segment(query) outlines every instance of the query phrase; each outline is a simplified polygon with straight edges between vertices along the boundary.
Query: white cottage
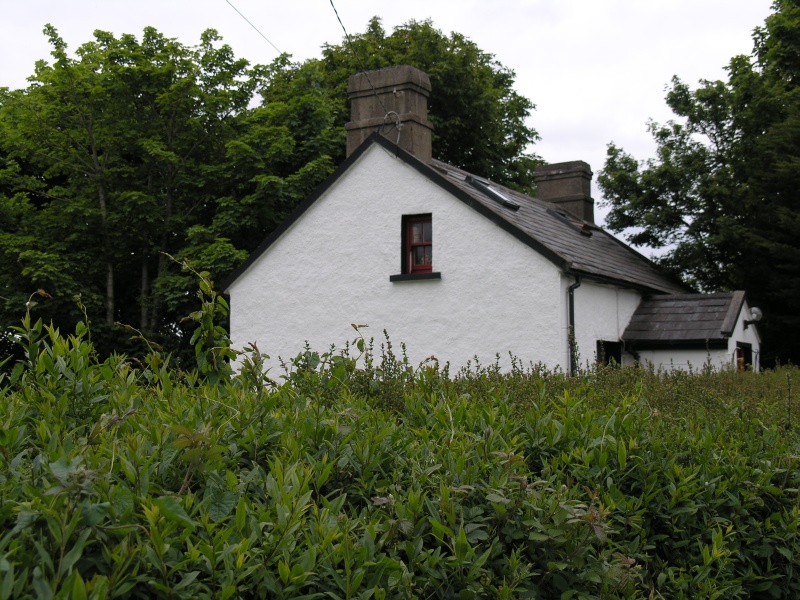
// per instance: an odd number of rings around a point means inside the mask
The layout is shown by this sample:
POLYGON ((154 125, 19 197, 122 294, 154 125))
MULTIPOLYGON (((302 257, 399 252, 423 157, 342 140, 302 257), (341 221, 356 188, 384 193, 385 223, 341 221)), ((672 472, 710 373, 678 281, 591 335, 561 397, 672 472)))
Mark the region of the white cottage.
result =
POLYGON ((318 351, 353 338, 352 323, 369 324, 368 333, 380 339, 385 328, 394 343, 405 342, 412 363, 433 356, 458 368, 477 356, 486 364, 499 354, 507 367, 509 353, 524 361, 572 370, 579 361, 652 362, 656 367, 679 368, 711 362, 718 367, 735 361, 757 367, 759 341, 744 294, 692 295, 684 285, 662 273, 654 264, 594 224, 589 165, 580 161, 539 167, 536 173, 538 198, 529 197, 431 158, 431 125, 427 118, 428 76, 414 67, 402 66, 354 75, 349 82, 353 121, 348 124, 348 158, 233 274, 224 287, 231 300, 231 335, 235 348, 254 342, 276 361, 296 356, 307 340, 318 351))

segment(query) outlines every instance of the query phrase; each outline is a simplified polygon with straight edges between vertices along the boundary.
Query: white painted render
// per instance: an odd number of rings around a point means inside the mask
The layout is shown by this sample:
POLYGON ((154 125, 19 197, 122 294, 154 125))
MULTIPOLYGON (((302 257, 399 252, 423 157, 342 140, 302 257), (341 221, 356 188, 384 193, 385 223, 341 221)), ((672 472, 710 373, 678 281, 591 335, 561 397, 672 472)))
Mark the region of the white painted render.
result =
POLYGON ((231 335, 235 349, 255 341, 261 351, 271 355, 273 368, 279 356, 287 359, 298 355, 307 339, 313 349, 323 351, 333 344, 339 347, 355 337, 351 323, 368 324, 365 334, 380 343, 386 328, 397 353, 404 341, 413 365, 432 355, 458 369, 477 355, 483 364, 493 362, 497 353, 507 369, 509 353, 527 362, 549 364, 565 357, 564 313, 566 298, 560 273, 555 265, 375 143, 231 285, 231 335), (433 226, 433 271, 441 273, 441 280, 390 282, 388 276, 400 273, 402 215, 431 213, 433 226))
MULTIPOLYGON (((486 366, 499 355, 502 369, 510 368, 509 354, 521 360, 524 366, 539 363, 568 370, 569 288, 576 278, 559 270, 554 264, 378 144, 373 144, 265 251, 227 288, 231 298, 231 333, 234 349, 256 342, 259 350, 273 357, 267 364, 274 369, 300 353, 307 341, 314 351, 325 352, 333 345, 340 349, 357 335, 350 324, 365 324, 364 337, 374 338, 378 349, 387 330, 397 355, 403 342, 412 366, 432 356, 456 370, 477 357, 486 366), (433 228, 433 271, 441 273, 440 280, 390 282, 389 277, 401 273, 402 216, 431 213, 433 228)), ((642 298, 638 291, 583 279, 574 292, 575 332, 581 368, 595 363, 597 340, 618 342, 642 298)), ((744 330, 744 318, 751 313, 745 305, 727 349, 642 351, 638 360, 663 370, 700 368, 708 362, 717 369, 732 364, 737 342, 751 343, 757 367, 759 342, 754 326, 744 330)), ((623 364, 633 364, 634 356, 623 353, 623 364)))
MULTIPOLYGON (((757 329, 757 323, 755 326, 751 325, 745 328, 745 321, 751 319, 751 308, 748 302, 745 300, 737 320, 736 325, 729 341, 729 351, 731 354, 735 350, 737 342, 743 342, 751 345, 753 349, 754 355, 760 350, 760 339, 757 329)), ((757 362, 756 356, 754 356, 754 363, 757 362)))
POLYGON ((643 350, 639 352, 640 363, 649 368, 653 368, 657 371, 684 371, 698 372, 709 367, 715 370, 733 367, 733 354, 726 349, 693 350, 679 349, 671 349, 669 350, 643 350))
MULTIPOLYGON (((580 286, 574 290, 575 333, 580 365, 584 367, 595 364, 597 341, 618 342, 643 296, 637 291, 583 280, 580 286)), ((574 278, 565 277, 564 294, 568 293, 568 287, 574 282, 574 278)), ((623 363, 629 362, 625 359, 633 357, 623 355, 623 363)))

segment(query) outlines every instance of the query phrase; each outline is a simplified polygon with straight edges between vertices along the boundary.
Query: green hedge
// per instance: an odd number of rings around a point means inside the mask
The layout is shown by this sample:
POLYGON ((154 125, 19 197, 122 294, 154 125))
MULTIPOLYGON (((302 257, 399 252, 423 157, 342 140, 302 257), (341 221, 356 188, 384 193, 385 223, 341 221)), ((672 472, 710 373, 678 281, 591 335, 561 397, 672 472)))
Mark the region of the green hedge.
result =
POLYGON ((177 372, 156 352, 138 369, 120 356, 98 363, 84 328, 67 338, 41 324, 21 329, 25 358, 0 385, 0 598, 429 598, 800 598, 798 519, 798 437, 792 428, 790 386, 799 371, 789 368, 764 374, 742 373, 657 374, 640 369, 591 370, 576 377, 516 365, 512 374, 479 365, 452 375, 434 364, 412 369, 385 343, 375 359, 368 350, 360 368, 350 356, 302 354, 277 386, 260 373, 257 353, 240 373, 209 384, 193 372, 177 372))

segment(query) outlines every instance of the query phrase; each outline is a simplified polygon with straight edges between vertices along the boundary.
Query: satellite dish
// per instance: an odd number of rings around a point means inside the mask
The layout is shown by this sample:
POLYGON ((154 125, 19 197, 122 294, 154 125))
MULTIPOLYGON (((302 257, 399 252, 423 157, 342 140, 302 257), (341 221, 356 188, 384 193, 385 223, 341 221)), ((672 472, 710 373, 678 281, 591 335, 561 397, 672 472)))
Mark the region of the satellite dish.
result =
POLYGON ((763 312, 757 307, 750 307, 750 319, 744 320, 744 329, 747 329, 750 325, 760 321, 763 316, 763 312))

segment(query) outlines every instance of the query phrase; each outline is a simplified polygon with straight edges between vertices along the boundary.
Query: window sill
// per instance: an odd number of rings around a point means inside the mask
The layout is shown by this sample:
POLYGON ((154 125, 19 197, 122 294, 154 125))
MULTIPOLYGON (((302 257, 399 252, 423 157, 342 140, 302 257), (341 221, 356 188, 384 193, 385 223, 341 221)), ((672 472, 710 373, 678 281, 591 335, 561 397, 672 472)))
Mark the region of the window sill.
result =
POLYGON ((441 280, 441 272, 432 272, 430 273, 402 274, 394 275, 389 276, 390 282, 422 281, 429 280, 441 280))

